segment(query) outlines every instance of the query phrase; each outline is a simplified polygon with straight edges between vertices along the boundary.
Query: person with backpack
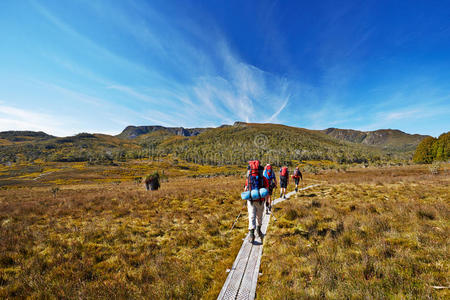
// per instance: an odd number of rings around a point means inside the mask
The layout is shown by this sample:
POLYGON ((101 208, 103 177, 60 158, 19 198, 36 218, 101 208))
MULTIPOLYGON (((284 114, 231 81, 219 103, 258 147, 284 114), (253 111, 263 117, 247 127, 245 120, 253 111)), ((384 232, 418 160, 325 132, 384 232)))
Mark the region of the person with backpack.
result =
POLYGON ((280 198, 282 198, 286 199, 286 190, 288 183, 289 178, 289 174, 288 167, 284 166, 280 169, 280 198))
MULTIPOLYGON (((247 199, 247 204, 249 219, 249 242, 253 243, 255 239, 255 228, 259 237, 262 239, 263 235, 261 229, 263 217, 265 198, 261 197, 254 198, 247 199)), ((264 187, 268 188, 268 182, 263 175, 264 169, 260 164, 259 160, 254 160, 249 162, 245 187, 244 191, 252 191, 258 190, 264 187)))
POLYGON ((277 187, 277 183, 275 174, 270 164, 267 164, 264 170, 263 174, 264 178, 268 181, 268 195, 266 201, 266 213, 267 215, 270 211, 271 212, 272 205, 272 201, 271 197, 274 189, 277 187))
POLYGON ((295 185, 295 192, 298 192, 298 186, 300 179, 303 181, 302 174, 298 166, 297 166, 294 171, 294 175, 293 173, 292 178, 294 179, 295 185))

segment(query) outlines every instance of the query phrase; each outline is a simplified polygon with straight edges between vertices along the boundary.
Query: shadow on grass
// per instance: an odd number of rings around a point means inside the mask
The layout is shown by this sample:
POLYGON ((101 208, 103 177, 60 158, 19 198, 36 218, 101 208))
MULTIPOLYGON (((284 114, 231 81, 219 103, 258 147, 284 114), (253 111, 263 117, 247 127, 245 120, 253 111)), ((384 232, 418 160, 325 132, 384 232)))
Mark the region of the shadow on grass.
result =
POLYGON ((308 197, 312 198, 313 197, 317 197, 317 194, 313 193, 309 194, 305 195, 307 194, 303 195, 300 196, 302 197, 308 197))

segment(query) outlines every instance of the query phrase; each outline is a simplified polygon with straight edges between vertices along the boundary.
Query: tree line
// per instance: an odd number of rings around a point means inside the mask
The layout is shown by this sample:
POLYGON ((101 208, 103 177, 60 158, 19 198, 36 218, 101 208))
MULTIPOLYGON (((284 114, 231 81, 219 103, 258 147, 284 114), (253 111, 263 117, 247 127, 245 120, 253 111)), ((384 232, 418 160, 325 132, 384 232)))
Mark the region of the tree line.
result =
POLYGON ((438 138, 430 137, 425 138, 417 147, 412 160, 416 163, 431 163, 435 161, 448 161, 450 158, 450 132, 447 132, 440 135, 438 138))

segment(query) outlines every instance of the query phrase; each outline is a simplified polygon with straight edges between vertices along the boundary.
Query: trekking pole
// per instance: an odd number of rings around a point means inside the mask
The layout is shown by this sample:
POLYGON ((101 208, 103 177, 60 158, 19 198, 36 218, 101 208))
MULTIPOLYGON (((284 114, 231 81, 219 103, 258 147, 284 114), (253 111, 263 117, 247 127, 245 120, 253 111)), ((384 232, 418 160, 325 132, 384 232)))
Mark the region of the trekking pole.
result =
MULTIPOLYGON (((234 230, 232 229, 236 226, 235 225, 242 213, 242 211, 240 211, 240 212, 236 218, 230 230, 234 230)), ((243 207, 245 207, 245 202, 244 205, 243 207)))
POLYGON ((273 217, 275 220, 276 222, 277 220, 277 219, 274 214, 272 210, 271 213, 273 217))

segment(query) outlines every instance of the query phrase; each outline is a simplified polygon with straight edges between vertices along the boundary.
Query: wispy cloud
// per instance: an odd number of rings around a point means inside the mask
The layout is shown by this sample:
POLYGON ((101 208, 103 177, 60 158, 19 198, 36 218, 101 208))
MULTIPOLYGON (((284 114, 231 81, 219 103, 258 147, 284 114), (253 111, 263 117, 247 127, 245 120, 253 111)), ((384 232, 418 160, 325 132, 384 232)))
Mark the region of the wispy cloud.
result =
POLYGON ((305 117, 308 121, 308 127, 315 129, 324 129, 328 127, 344 127, 349 126, 346 124, 357 122, 355 121, 361 120, 362 113, 359 107, 350 108, 335 102, 334 103, 328 102, 327 105, 318 106, 316 109, 307 111, 305 114, 305 117))
POLYGON ((429 130, 427 134, 432 134, 437 135, 443 132, 441 131, 430 131, 428 126, 430 125, 428 120, 432 119, 437 120, 442 120, 442 124, 444 130, 448 130, 450 123, 447 116, 450 115, 450 107, 445 104, 437 105, 433 107, 429 107, 428 105, 418 104, 412 105, 399 110, 381 111, 374 114, 373 118, 371 118, 372 122, 367 123, 360 128, 363 130, 375 130, 385 128, 400 129, 412 132, 413 133, 427 133, 423 130, 429 130), (402 124, 406 129, 400 127, 402 124))
POLYGON ((146 102, 155 104, 159 102, 158 99, 154 99, 154 98, 148 95, 139 92, 132 88, 128 86, 120 85, 111 85, 106 87, 109 89, 113 89, 122 92, 135 98, 146 102))
POLYGON ((278 115, 284 110, 287 105, 289 101, 290 96, 288 95, 286 98, 285 102, 281 105, 279 109, 271 116, 270 117, 270 118, 265 121, 267 122, 272 122, 277 119, 278 115))
MULTIPOLYGON (((106 89, 115 90, 131 98, 147 104, 155 104, 147 114, 162 116, 164 119, 151 118, 151 120, 167 124, 171 116, 164 112, 167 108, 185 110, 179 123, 188 123, 194 121, 200 126, 204 121, 210 123, 214 118, 216 123, 228 123, 238 120, 252 121, 275 120, 289 101, 286 91, 286 87, 289 83, 285 79, 264 71, 243 61, 237 54, 232 52, 225 37, 219 33, 214 33, 213 44, 208 45, 208 49, 198 47, 184 38, 180 29, 169 23, 155 11, 147 9, 146 14, 151 14, 151 21, 154 26, 149 26, 149 19, 145 19, 134 13, 132 18, 124 11, 111 11, 112 21, 120 26, 123 30, 171 64, 176 61, 176 69, 183 78, 190 78, 188 82, 161 80, 159 84, 159 89, 171 90, 171 95, 163 97, 154 94, 155 86, 134 87, 128 84, 107 79, 66 59, 56 59, 60 65, 73 72, 105 85, 106 89), (164 28, 164 35, 157 31, 153 31, 153 27, 158 28, 164 28)), ((45 7, 37 2, 33 2, 37 11, 58 28, 77 39, 93 51, 113 62, 124 66, 130 70, 136 69, 143 72, 147 72, 147 67, 135 63, 112 52, 94 42, 84 35, 80 33, 52 13, 45 7)), ((209 36, 191 22, 189 29, 195 36, 209 36)), ((100 13, 94 4, 90 7, 100 13)))
POLYGON ((56 84, 34 79, 29 79, 29 81, 46 89, 51 90, 65 96, 66 100, 68 98, 72 101, 82 102, 82 103, 99 107, 103 107, 108 105, 107 101, 99 98, 69 89, 56 84))
POLYGON ((62 126, 64 124, 57 117, 50 115, 29 110, 1 104, 5 101, 0 101, 0 131, 15 130, 25 130, 42 131, 59 135, 67 135, 71 133, 62 126))
POLYGON ((416 109, 412 110, 406 110, 402 111, 390 112, 386 114, 385 119, 387 121, 394 120, 398 120, 410 118, 417 116, 424 115, 421 113, 424 113, 416 109))
POLYGON ((245 63, 239 56, 232 52, 224 39, 221 39, 217 46, 220 62, 223 66, 223 71, 218 75, 209 75, 198 78, 194 88, 196 95, 200 97, 202 104, 206 106, 213 113, 224 120, 241 120, 251 122, 260 122, 266 120, 274 120, 286 106, 289 102, 288 88, 290 83, 286 79, 264 71, 252 65, 245 63))
POLYGON ((94 53, 100 58, 108 61, 113 64, 124 67, 130 70, 163 79, 158 73, 151 71, 144 66, 122 56, 116 54, 104 47, 103 47, 90 39, 87 36, 80 33, 55 15, 43 5, 36 1, 32 0, 31 2, 34 8, 44 17, 50 22, 62 31, 69 35, 73 37, 84 46, 81 49, 87 53, 94 53))

